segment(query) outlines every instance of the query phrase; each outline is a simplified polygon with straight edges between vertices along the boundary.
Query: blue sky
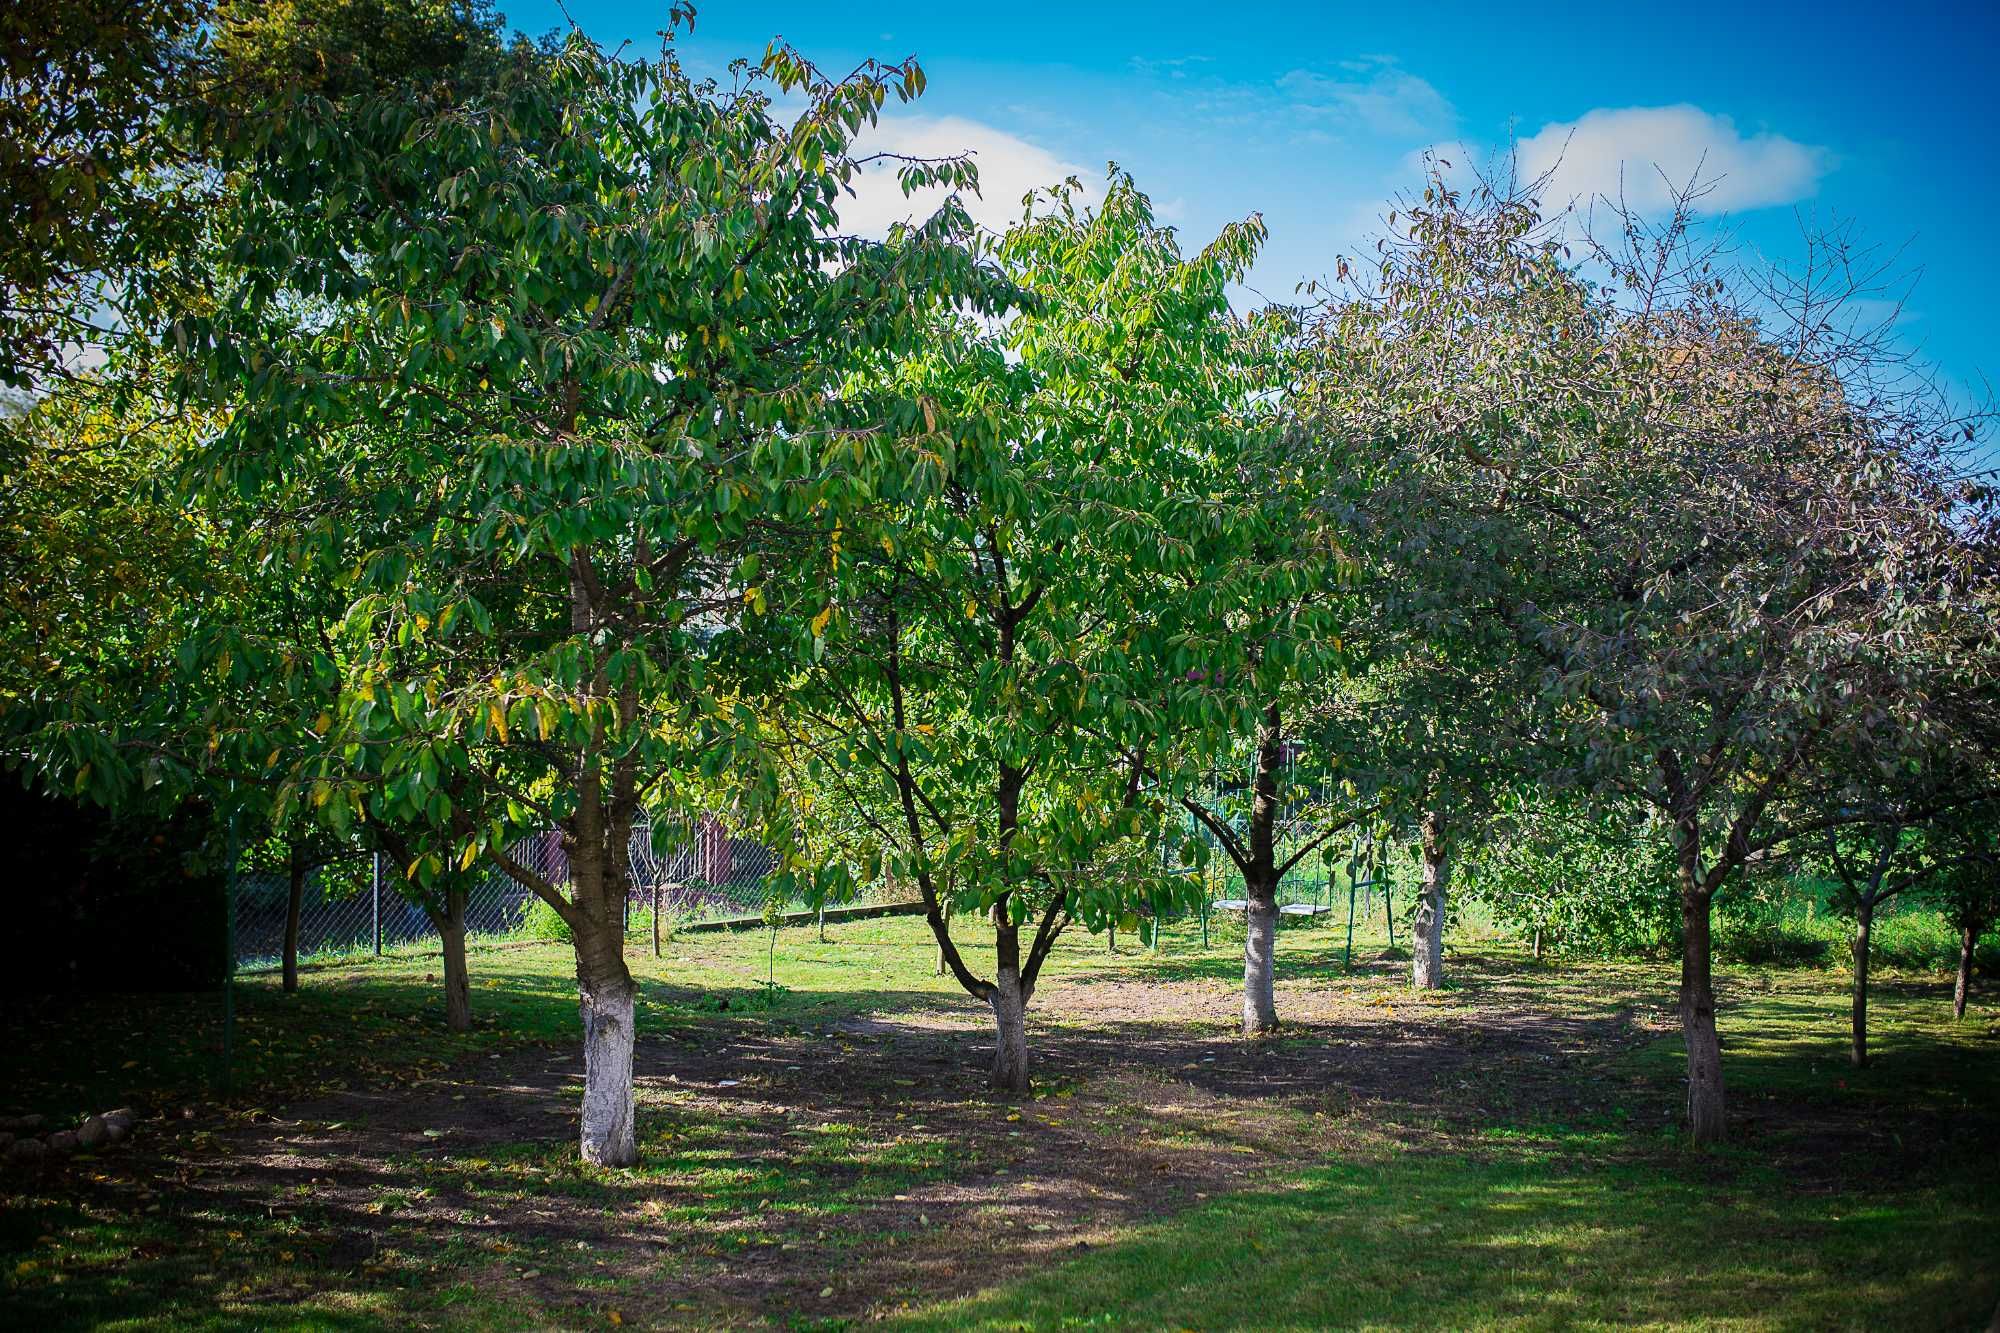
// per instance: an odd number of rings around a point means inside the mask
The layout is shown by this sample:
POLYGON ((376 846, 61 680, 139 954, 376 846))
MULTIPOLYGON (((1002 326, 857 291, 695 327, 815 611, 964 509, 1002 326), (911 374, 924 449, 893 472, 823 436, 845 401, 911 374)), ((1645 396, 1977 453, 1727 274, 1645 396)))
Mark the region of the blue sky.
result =
MULTIPOLYGON (((707 0, 683 52, 692 65, 716 71, 781 35, 831 71, 871 56, 921 59, 929 92, 886 124, 881 144, 921 152, 976 150, 986 188, 985 219, 1004 222, 1027 186, 1117 161, 1195 245, 1228 221, 1261 210, 1272 234, 1252 284, 1274 300, 1366 244, 1393 194, 1422 182, 1417 155, 1434 145, 1455 160, 1518 141, 1530 162, 1562 160, 1558 191, 1586 196, 1619 180, 1653 191, 1655 161, 1682 176, 1701 158, 1718 182, 1709 201, 1746 255, 1782 259, 1801 254, 1799 215, 1852 221, 1866 240, 1902 254, 1901 270, 1920 277, 1906 302, 1902 335, 1963 394, 2000 378, 2000 344, 1991 331, 2000 285, 1991 239, 2000 227, 2000 4, 1503 7, 1390 2, 1351 6, 1020 3, 1000 8, 942 3, 796 4, 707 0)), ((651 44, 668 6, 568 0, 568 14, 599 42, 651 44)), ((550 0, 517 0, 504 8, 514 26, 540 33, 565 22, 550 0)), ((908 206, 883 189, 855 205, 866 223, 908 206)))

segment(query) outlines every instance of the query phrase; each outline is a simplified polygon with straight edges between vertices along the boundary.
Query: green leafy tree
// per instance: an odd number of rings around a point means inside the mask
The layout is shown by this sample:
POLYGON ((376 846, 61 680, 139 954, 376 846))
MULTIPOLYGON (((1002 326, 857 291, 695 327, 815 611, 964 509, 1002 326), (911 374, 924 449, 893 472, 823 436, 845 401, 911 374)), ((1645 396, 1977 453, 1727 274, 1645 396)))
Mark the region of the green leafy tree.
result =
MULTIPOLYGON (((951 233, 965 221, 958 208, 885 246, 840 236, 833 204, 859 167, 849 145, 888 98, 921 91, 917 67, 873 65, 833 81, 781 47, 724 86, 687 75, 669 41, 657 62, 625 62, 574 36, 551 59, 510 66, 492 89, 414 88, 339 104, 303 96, 236 145, 243 164, 220 229, 236 240, 214 282, 218 300, 177 320, 170 339, 198 367, 186 390, 232 407, 203 457, 209 491, 280 499, 295 490, 339 492, 384 532, 377 547, 349 566, 332 525, 315 559, 349 569, 353 604, 337 633, 325 752, 292 772, 295 792, 335 826, 371 820, 430 833, 403 873, 433 883, 486 857, 530 886, 569 926, 575 949, 587 1057, 580 1148, 588 1161, 625 1165, 636 1158, 631 1077, 634 987, 622 953, 630 833, 649 802, 669 800, 676 774, 753 757, 749 707, 707 669, 716 640, 752 631, 765 596, 739 556, 750 531, 840 509, 909 465, 897 442, 909 420, 851 414, 842 379, 854 361, 909 342, 937 304, 980 297, 979 271, 951 233), (560 828, 570 877, 553 883, 509 854, 522 832, 560 828), (773 117, 773 92, 804 103, 791 123, 773 117)), ((969 183, 967 164, 903 164, 908 186, 969 183)))
POLYGON ((504 45, 498 21, 484 0, 284 0, 280 3, 197 0, 18 0, 0 14, 0 220, 11 240, 0 260, 0 386, 39 393, 76 374, 135 336, 157 331, 161 287, 194 263, 232 144, 300 94, 338 101, 412 83, 491 84, 510 57, 529 55, 526 44, 504 45))
POLYGON ((1365 454, 1348 459, 1344 492, 1328 489, 1327 443, 1295 429, 1284 410, 1295 391, 1296 312, 1272 309, 1244 322, 1236 340, 1234 376, 1213 379, 1212 426, 1200 439, 1213 520, 1199 545, 1200 563, 1159 578, 1144 601, 1171 610, 1182 626, 1197 627, 1210 658, 1189 671, 1205 696, 1196 711, 1183 711, 1146 763, 1243 878, 1246 929, 1242 1032, 1254 1038, 1278 1028, 1274 988, 1279 886, 1299 864, 1331 861, 1336 838, 1375 811, 1381 775, 1369 743, 1374 701, 1369 682, 1352 679, 1372 637, 1372 607, 1357 583, 1358 563, 1350 553, 1355 498, 1366 491, 1365 454))
POLYGON ((194 94, 205 45, 206 0, 20 0, 0 11, 0 224, 10 239, 0 251, 0 387, 40 391, 70 372, 79 349, 99 344, 117 325, 117 277, 176 241, 186 224, 167 176, 184 161, 184 154, 164 127, 167 114, 194 94))
POLYGON ((1822 751, 1873 709, 1917 713, 1931 656, 1911 646, 1935 638, 1965 602, 1969 564, 1956 517, 1963 498, 1949 447, 1958 427, 1914 401, 1868 392, 1869 347, 1831 341, 1825 318, 1762 322, 1692 239, 1685 210, 1656 230, 1632 221, 1626 250, 1598 255, 1613 284, 1597 286, 1580 275, 1524 190, 1483 188, 1465 197, 1434 178, 1382 258, 1379 302, 1356 308, 1346 344, 1374 386, 1364 417, 1426 497, 1424 542, 1452 558, 1410 563, 1411 577, 1443 576, 1435 595, 1479 614, 1534 679, 1542 781, 1616 792, 1657 809, 1674 844, 1682 958, 1681 1014, 1689 1061, 1688 1123, 1697 1142, 1720 1140, 1725 1120, 1709 933, 1713 899, 1753 859, 1819 829, 1778 819, 1775 801, 1822 751))
POLYGON ((1233 497, 1218 496, 1213 451, 1235 447, 1250 394, 1225 288, 1243 274, 1264 233, 1255 220, 1232 227, 1200 254, 1186 257, 1129 178, 1115 171, 1104 203, 1088 209, 1073 182, 999 240, 995 257, 1022 295, 1020 309, 1001 327, 959 317, 939 321, 921 351, 884 368, 895 394, 921 402, 931 430, 911 442, 927 466, 879 507, 859 512, 788 563, 802 655, 812 663, 787 695, 791 747, 810 785, 867 832, 853 858, 917 886, 946 966, 967 993, 991 1007, 997 1031, 993 1086, 1012 1095, 1030 1091, 1025 1011, 1051 947, 1074 921, 1100 930, 1143 908, 1156 916, 1193 898, 1194 882, 1159 845, 1167 793, 1147 787, 1148 759, 1186 726, 1224 724, 1235 701, 1203 676, 1235 653, 1207 603, 1205 542, 1232 543, 1233 497), (983 921, 992 932, 993 973, 979 976, 952 933, 954 919, 983 921), (1187 590, 1171 600, 1155 595, 1169 583, 1187 590))
POLYGON ((1479 845, 1464 859, 1463 894, 1524 937, 1538 960, 1548 951, 1575 956, 1624 956, 1652 952, 1673 939, 1679 918, 1658 887, 1673 875, 1672 850, 1656 820, 1643 808, 1621 800, 1594 799, 1586 792, 1551 794, 1525 789, 1504 796, 1479 845))
MULTIPOLYGON (((1815 774, 1788 794, 1784 816, 1795 825, 1820 824, 1825 830, 1817 845, 1796 848, 1798 863, 1827 875, 1837 883, 1829 905, 1852 923, 1850 1061, 1857 1069, 1868 1064, 1867 1023, 1873 923, 1880 909, 1901 897, 1917 897, 1941 880, 1972 883, 1961 871, 1978 865, 1987 851, 1978 832, 1990 824, 2000 797, 2000 779, 1993 768, 1994 696, 1989 686, 1965 695, 1931 692, 1915 725, 1906 725, 1891 714, 1868 717, 1828 753, 1815 774)), ((1952 645, 1976 657, 1993 653, 1990 628, 1983 633, 1974 621, 1969 639, 1952 645)))
POLYGON ((1982 937, 2000 921, 2000 821, 1975 816, 1953 821, 1940 838, 1945 865, 1930 885, 1929 894, 1960 938, 1953 992, 1954 1018, 1963 1019, 1969 1001, 1977 952, 1982 937))

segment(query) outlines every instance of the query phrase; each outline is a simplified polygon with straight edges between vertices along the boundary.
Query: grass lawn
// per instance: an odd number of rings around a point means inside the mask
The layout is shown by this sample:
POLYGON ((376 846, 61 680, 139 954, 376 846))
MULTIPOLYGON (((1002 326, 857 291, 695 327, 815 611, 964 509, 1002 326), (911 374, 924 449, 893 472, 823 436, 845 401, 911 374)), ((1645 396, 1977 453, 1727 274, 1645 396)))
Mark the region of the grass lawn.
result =
POLYGON ((39 1328, 717 1327, 1123 1328, 1436 1327, 1977 1328, 2000 1298, 2000 1007, 1982 997, 1964 1023, 1950 1021, 1943 978, 1886 976, 1875 1000, 1874 1066, 1855 1072, 1844 1063, 1845 976, 1831 971, 1731 968, 1722 980, 1733 1142, 1694 1154, 1674 1130, 1681 1085, 1670 965, 1533 964, 1499 941, 1468 938, 1450 960, 1451 990, 1417 996, 1379 934, 1363 934, 1345 970, 1341 928, 1293 926, 1280 935, 1282 1038, 1252 1046, 1233 1040, 1241 931, 1172 930, 1159 952, 1080 935, 1059 947, 1030 1015, 1040 1098, 1010 1106, 981 1091, 991 1034, 981 1012, 935 972, 922 922, 901 917, 763 934, 683 934, 659 961, 639 950, 641 1167, 605 1173, 574 1163, 578 1024, 567 948, 540 944, 474 953, 475 1033, 444 1031, 431 959, 411 958, 311 972, 295 997, 264 976, 238 983, 226 1088, 219 997, 118 997, 16 1006, 13 1039, 0 1048, 0 1109, 64 1116, 131 1103, 149 1114, 132 1141, 39 1174, 0 1174, 0 1323, 39 1328))

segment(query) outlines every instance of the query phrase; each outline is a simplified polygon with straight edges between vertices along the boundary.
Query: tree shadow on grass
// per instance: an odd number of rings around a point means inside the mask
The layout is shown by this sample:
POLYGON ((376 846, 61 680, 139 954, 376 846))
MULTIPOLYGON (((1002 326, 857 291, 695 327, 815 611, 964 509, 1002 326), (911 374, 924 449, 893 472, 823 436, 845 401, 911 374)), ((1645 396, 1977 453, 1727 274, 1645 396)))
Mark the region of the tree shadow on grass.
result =
POLYGON ((1009 1329, 1081 1325, 1112 1328, 1541 1327, 1742 1322, 1800 1327, 1969 1327, 1984 1319, 2000 1293, 2000 1245, 1974 1191, 1965 1188, 1922 1195, 1884 1209, 1867 1199, 1799 1198, 1757 1188, 1714 1189, 1694 1178, 1649 1168, 1554 1172, 1522 1163, 1419 1157, 1308 1170, 1261 1190, 1211 1202, 1146 1228, 1141 1235, 891 1325, 910 1328, 1009 1329))
MULTIPOLYGON (((561 974, 509 975, 450 1068, 432 1055, 422 974, 329 982, 306 1009, 273 994, 248 1031, 345 1032, 345 1044, 321 1047, 330 1069, 373 1042, 386 1075, 284 1107, 280 1119, 144 1133, 138 1143, 23 1190, 0 1237, 6 1266, 56 1264, 17 1275, 8 1302, 24 1321, 76 1327, 139 1314, 224 1327, 268 1326, 295 1300, 321 1325, 423 1322, 480 1326, 581 1322, 616 1307, 691 1326, 763 1315, 866 1316, 1087 1257, 1075 1290, 1125 1301, 1119 1282, 1146 1277, 1177 1303, 1100 1305, 1133 1323, 1229 1324, 1246 1310, 1304 1324, 1391 1317, 1393 1307, 1256 1288, 1218 1305, 1188 1273, 1288 1271, 1292 1247, 1312 1259, 1286 1282, 1350 1271, 1394 1289, 1411 1240, 1441 1257, 1442 1324, 1490 1299, 1514 1322, 1657 1317, 1666 1268, 1641 1266, 1626 1305, 1566 1306, 1591 1265, 1626 1266, 1642 1240, 1701 1257, 1689 1217, 1715 1213, 1714 1189, 1764 1223, 1819 1238, 1785 1253, 1825 1264, 1848 1233, 1810 1209, 1859 1184, 1879 1191, 1890 1253, 1929 1226, 1908 1221, 1921 1144, 1887 1154, 1895 1173, 1796 1173, 1828 1140, 1792 1142, 1751 1125, 1752 1144, 1779 1152, 1780 1171, 1739 1152, 1687 1164, 1670 1142, 1630 1130, 1631 1123, 1670 1124, 1680 1073, 1672 1059, 1618 1060, 1632 1027, 1602 996, 1569 1012, 1527 1008, 1507 961, 1466 967, 1468 994, 1378 1006, 1321 984, 1275 1042, 1236 1041, 1228 988, 1178 989, 1146 975, 1052 979, 1030 1020, 1041 1099, 1023 1106, 988 1098, 982 1084, 992 1042, 985 1009, 940 987, 769 991, 744 981, 642 979, 638 1070, 644 1162, 635 1172, 594 1172, 573 1162, 578 1062, 574 992, 561 974), (1317 1168, 1331 1156, 1363 1175, 1306 1176, 1269 1194, 1296 1212, 1209 1217, 1221 1200, 1171 1223, 1159 1219, 1247 1185, 1317 1168), (1387 1230, 1369 1239, 1339 1221, 1355 1208, 1387 1230), (1472 1283, 1453 1268, 1481 1263, 1515 1276, 1472 1283), (1605 1185, 1624 1173, 1644 1210, 1605 1185)), ((1765 996, 1774 1032, 1824 1012, 1824 1001, 1765 996)), ((1682 1317, 1739 1308, 1704 1276, 1688 1285, 1682 1317)), ((1731 1274, 1754 1289, 1777 1280, 1730 1247, 1731 1274)), ((1805 1056, 1783 1042, 1761 1057, 1782 1070, 1805 1056)), ((1888 1104, 1844 1110, 1848 1124, 1875 1123, 1888 1104)), ((1975 1140, 1993 1128, 1985 1110, 1963 1121, 1975 1140)), ((1966 1206, 1946 1189, 1939 1215, 1962 1217, 1966 1206)), ((970 1305, 975 1323, 1007 1307, 970 1305)), ((1014 1287, 1020 1310, 1044 1298, 1014 1287)))

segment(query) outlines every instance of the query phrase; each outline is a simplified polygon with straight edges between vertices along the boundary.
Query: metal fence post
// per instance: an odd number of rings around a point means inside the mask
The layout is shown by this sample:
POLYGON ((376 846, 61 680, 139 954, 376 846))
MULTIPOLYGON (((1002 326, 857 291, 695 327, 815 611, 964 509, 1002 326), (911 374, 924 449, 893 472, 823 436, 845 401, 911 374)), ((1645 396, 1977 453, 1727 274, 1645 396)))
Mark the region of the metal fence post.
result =
POLYGON ((378 957, 382 954, 383 937, 381 911, 381 895, 382 879, 381 854, 378 850, 372 856, 372 913, 373 947, 374 954, 378 957))
POLYGON ((240 851, 233 818, 227 833, 226 913, 225 928, 226 969, 223 985, 223 1025, 221 1051, 220 1087, 226 1094, 232 1085, 235 1017, 234 989, 237 972, 237 898, 239 875, 238 870, 240 851))
POLYGON ((1352 964, 1352 946, 1355 921, 1355 900, 1358 887, 1350 871, 1350 900, 1344 963, 1344 969, 1351 970, 1352 964))

